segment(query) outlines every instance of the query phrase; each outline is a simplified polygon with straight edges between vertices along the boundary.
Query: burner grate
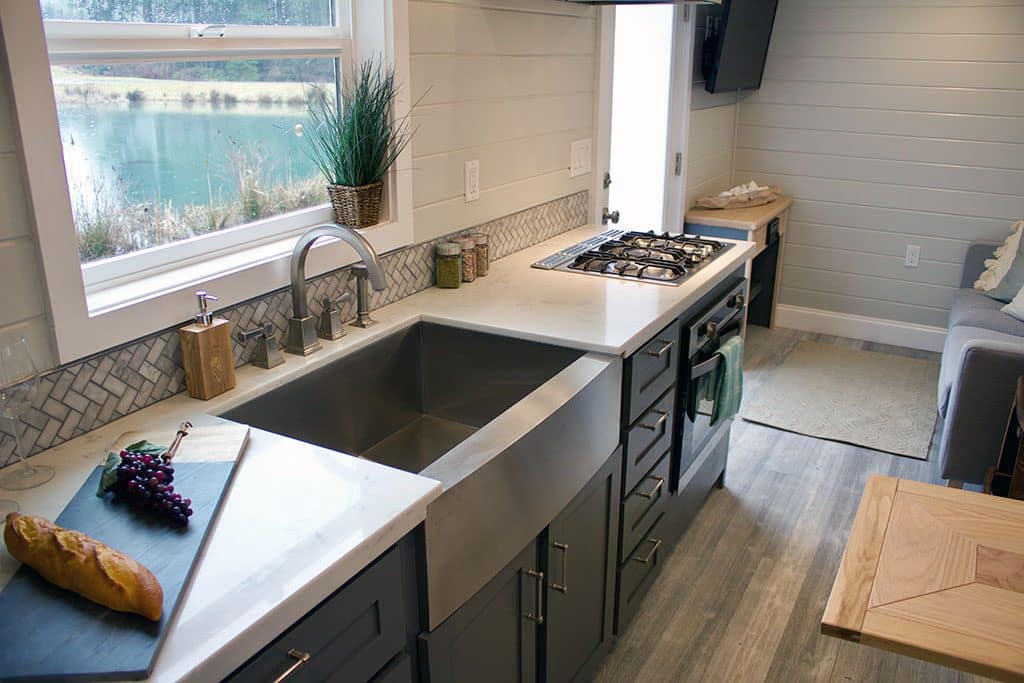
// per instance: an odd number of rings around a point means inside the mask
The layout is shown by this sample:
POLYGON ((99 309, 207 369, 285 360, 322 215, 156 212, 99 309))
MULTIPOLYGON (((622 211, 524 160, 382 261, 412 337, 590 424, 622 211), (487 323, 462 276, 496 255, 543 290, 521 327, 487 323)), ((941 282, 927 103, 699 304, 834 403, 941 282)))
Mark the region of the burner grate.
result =
POLYGON ((612 232, 601 234, 601 239, 593 238, 536 263, 534 267, 549 269, 553 268, 609 277, 633 278, 654 283, 677 285, 691 273, 716 257, 731 244, 687 235, 636 231, 630 232, 612 232))

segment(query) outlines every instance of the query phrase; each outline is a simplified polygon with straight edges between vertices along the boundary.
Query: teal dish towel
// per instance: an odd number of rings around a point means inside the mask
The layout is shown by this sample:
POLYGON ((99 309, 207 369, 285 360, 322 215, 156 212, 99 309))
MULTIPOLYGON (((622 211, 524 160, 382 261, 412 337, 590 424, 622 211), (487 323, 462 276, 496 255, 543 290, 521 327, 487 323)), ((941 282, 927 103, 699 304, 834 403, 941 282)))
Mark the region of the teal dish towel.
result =
POLYGON ((709 379, 705 386, 714 404, 710 423, 713 427, 722 420, 730 419, 738 413, 742 399, 744 342, 741 336, 737 335, 724 342, 717 352, 722 355, 722 361, 709 379))

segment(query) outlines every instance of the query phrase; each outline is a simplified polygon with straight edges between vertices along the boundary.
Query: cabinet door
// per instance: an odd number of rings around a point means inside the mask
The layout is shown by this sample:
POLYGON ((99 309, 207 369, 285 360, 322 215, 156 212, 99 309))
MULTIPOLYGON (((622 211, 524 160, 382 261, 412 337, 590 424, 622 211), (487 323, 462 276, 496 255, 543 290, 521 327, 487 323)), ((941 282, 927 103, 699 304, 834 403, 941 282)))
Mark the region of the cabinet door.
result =
POLYGON ((436 629, 420 636, 421 664, 425 679, 430 683, 533 683, 537 677, 537 649, 538 627, 543 620, 543 576, 540 572, 537 541, 532 542, 491 581, 436 629))
POLYGON ((545 667, 548 683, 587 679, 611 644, 620 499, 622 451, 618 448, 598 473, 549 526, 546 538, 547 567, 546 572, 547 596, 545 667))

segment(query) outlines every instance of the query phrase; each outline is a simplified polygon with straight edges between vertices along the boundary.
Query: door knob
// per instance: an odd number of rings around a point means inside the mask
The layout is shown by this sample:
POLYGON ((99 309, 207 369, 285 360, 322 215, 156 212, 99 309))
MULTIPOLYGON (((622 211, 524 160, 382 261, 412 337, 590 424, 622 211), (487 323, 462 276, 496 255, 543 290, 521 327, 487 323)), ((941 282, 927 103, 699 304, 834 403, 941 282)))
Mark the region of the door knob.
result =
POLYGON ((602 224, 606 225, 610 222, 614 224, 618 224, 620 217, 620 213, 618 210, 610 212, 608 207, 604 207, 602 217, 602 224))

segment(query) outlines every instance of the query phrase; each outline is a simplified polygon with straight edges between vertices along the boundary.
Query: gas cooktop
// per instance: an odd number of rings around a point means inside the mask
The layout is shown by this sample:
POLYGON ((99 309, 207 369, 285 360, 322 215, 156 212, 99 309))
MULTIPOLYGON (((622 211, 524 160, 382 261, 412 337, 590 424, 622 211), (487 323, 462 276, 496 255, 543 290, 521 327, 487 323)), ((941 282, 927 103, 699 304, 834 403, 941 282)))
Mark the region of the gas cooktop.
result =
POLYGON ((664 285, 679 285, 690 275, 701 268, 729 248, 732 244, 681 234, 610 230, 534 263, 531 267, 549 270, 560 270, 607 277, 628 278, 664 285))

